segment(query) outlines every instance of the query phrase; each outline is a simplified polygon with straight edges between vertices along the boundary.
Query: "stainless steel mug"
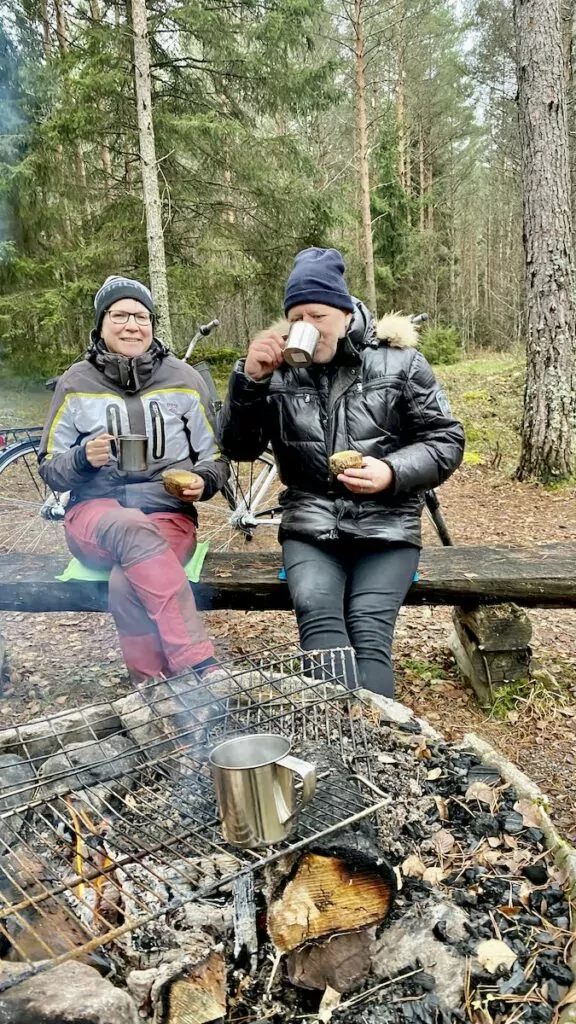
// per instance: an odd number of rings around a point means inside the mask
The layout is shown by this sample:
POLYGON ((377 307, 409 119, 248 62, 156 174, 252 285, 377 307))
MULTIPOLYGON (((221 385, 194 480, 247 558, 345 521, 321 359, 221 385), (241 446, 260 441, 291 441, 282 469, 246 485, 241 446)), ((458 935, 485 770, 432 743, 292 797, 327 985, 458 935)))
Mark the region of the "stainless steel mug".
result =
POLYGON ((289 835, 296 823, 298 811, 312 800, 316 786, 316 769, 314 765, 290 755, 290 741, 284 737, 271 734, 254 734, 229 739, 212 749, 209 760, 215 788, 223 835, 229 843, 242 849, 263 847, 280 842, 289 835), (302 789, 298 795, 295 788, 295 777, 302 779, 302 789))
POLYGON ((283 355, 286 362, 293 367, 305 367, 312 363, 315 350, 320 338, 320 333, 312 324, 302 321, 296 321, 290 328, 283 355))
POLYGON ((141 435, 132 434, 128 435, 121 435, 115 438, 115 443, 117 452, 118 468, 124 472, 142 472, 146 470, 147 466, 147 455, 148 439, 146 435, 141 435))

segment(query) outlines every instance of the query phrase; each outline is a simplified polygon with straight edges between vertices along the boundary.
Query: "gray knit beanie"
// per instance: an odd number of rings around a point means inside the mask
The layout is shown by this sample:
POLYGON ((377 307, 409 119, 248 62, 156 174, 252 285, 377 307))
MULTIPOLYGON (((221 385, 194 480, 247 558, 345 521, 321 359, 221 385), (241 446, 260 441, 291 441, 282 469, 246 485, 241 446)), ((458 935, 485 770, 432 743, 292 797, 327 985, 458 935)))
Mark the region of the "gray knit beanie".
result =
POLYGON ((121 276, 112 275, 108 277, 97 293, 94 300, 94 306, 96 314, 96 332, 100 333, 103 316, 113 303, 123 298, 131 298, 140 302, 147 308, 153 319, 156 313, 153 297, 149 289, 139 281, 121 276))

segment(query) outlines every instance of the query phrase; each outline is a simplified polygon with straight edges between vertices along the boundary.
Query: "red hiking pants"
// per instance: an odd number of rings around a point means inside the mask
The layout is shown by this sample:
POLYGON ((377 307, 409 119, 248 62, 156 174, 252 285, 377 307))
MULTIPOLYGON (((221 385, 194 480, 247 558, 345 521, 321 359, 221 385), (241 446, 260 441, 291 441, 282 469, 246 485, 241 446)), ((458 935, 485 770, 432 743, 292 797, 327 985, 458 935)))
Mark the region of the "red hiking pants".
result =
POLYGON ((189 560, 196 546, 196 526, 188 516, 176 512, 146 514, 137 509, 125 508, 114 499, 105 498, 82 502, 72 507, 65 515, 66 538, 71 552, 88 566, 111 569, 109 585, 109 609, 115 620, 124 659, 133 679, 139 681, 162 674, 172 675, 200 664, 215 653, 197 610, 189 582, 182 567, 189 560))

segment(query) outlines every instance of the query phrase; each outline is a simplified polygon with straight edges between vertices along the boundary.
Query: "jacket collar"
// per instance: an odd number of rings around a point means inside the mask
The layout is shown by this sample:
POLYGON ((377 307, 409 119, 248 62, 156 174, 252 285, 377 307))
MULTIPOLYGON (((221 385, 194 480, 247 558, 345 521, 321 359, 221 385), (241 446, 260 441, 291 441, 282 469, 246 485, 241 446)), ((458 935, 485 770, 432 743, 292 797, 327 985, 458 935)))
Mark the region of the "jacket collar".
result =
POLYGON ((141 355, 131 358, 110 352, 101 338, 95 336, 93 331, 86 358, 103 374, 105 378, 128 394, 136 393, 149 383, 154 374, 169 350, 160 340, 154 339, 149 349, 141 355))

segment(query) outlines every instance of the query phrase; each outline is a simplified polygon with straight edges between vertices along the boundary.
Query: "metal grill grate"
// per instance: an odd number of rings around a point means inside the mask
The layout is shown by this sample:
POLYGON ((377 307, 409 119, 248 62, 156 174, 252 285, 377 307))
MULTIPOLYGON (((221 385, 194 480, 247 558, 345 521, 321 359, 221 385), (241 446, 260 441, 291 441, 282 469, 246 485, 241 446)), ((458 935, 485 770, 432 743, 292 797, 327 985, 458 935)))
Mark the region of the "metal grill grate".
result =
MULTIPOLYGON (((89 953, 96 964, 114 953, 114 944, 135 943, 145 926, 193 901, 218 891, 239 877, 376 813, 389 801, 370 779, 371 714, 350 692, 356 685, 351 651, 306 653, 287 645, 226 662, 223 671, 200 683, 193 673, 150 685, 121 700, 93 705, 0 732, 0 751, 23 758, 9 771, 23 776, 18 784, 3 782, 0 791, 0 946, 30 967, 18 980, 51 966, 89 953), (210 748, 222 738, 253 732, 271 732, 289 736, 296 752, 310 743, 337 750, 357 785, 345 788, 329 767, 320 770, 316 797, 288 841, 263 851, 238 851, 222 841, 207 760, 210 748), (121 922, 109 911, 120 903, 122 908, 121 922), (338 684, 344 676, 350 689, 338 684)), ((16 982, 0 980, 0 991, 16 982)))

